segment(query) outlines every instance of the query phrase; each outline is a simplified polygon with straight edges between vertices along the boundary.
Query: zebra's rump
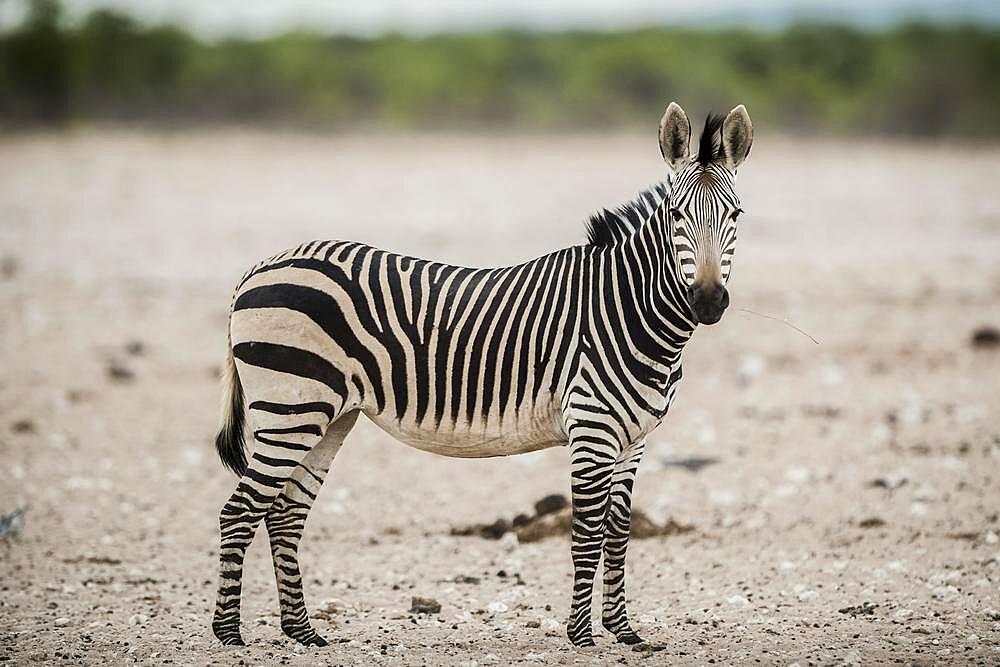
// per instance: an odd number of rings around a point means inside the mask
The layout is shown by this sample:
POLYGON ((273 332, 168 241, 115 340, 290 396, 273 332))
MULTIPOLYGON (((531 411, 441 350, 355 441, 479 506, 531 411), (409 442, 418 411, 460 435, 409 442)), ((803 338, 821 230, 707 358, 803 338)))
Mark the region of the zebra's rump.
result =
POLYGON ((526 451, 563 443, 559 399, 567 368, 576 354, 577 308, 580 281, 578 256, 586 249, 574 247, 516 266, 494 269, 473 269, 426 261, 383 251, 356 242, 313 242, 260 263, 245 275, 234 297, 231 324, 232 345, 249 400, 282 403, 320 402, 329 405, 335 414, 359 408, 390 434, 418 448, 456 456, 493 456, 526 451))

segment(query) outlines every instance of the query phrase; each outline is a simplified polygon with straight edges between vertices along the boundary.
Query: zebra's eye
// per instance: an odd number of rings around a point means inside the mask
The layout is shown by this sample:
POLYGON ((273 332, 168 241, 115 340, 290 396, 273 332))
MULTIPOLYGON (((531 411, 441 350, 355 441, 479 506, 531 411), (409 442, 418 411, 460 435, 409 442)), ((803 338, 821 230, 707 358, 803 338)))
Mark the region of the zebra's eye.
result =
POLYGON ((730 215, 732 222, 736 222, 739 217, 743 212, 743 210, 741 209, 737 209, 730 215))
POLYGON ((682 216, 679 210, 675 208, 671 208, 669 212, 671 217, 674 222, 681 222, 682 216))

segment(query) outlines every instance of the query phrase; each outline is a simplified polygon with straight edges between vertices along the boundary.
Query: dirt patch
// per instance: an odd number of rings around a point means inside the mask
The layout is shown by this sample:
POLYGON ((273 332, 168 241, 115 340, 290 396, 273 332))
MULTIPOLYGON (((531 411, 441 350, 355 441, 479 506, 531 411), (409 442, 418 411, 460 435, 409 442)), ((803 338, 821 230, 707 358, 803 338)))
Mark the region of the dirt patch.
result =
MULTIPOLYGON (((511 522, 501 517, 489 524, 474 524, 452 528, 449 534, 457 536, 477 536, 489 539, 500 540, 505 534, 514 533, 520 543, 531 543, 555 537, 569 537, 572 521, 572 510, 566 497, 561 494, 549 494, 534 504, 535 514, 531 516, 519 513, 511 522)), ((645 539, 690 533, 694 530, 693 526, 681 524, 671 519, 663 524, 657 524, 642 510, 634 508, 631 514, 631 537, 638 539, 645 539)))

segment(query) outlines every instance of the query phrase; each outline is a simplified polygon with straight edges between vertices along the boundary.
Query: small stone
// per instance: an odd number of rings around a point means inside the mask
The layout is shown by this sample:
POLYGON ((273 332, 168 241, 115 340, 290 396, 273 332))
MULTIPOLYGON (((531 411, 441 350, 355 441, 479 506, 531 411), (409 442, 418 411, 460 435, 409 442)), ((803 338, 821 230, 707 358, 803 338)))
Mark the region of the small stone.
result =
POLYGON ((139 340, 134 340, 129 342, 125 346, 125 350, 128 355, 137 357, 143 355, 146 350, 145 344, 139 340))
POLYGON ((531 628, 540 628, 541 624, 539 620, 530 620, 526 623, 526 627, 531 628))
POLYGON ((799 602, 806 602, 814 600, 818 597, 818 593, 814 590, 808 590, 804 591, 798 595, 799 602))
POLYGON ((109 379, 116 382, 128 382, 135 378, 134 372, 118 359, 113 359, 108 362, 107 370, 106 368, 109 379))
POLYGON ((858 526, 861 528, 872 528, 881 527, 885 525, 885 521, 878 517, 868 517, 858 522, 858 526))
POLYGON ((519 544, 519 539, 517 533, 513 532, 508 532, 501 537, 499 541, 501 547, 507 551, 513 551, 519 544))
POLYGON ((148 617, 144 614, 133 614, 128 620, 129 626, 140 626, 144 624, 148 621, 148 617))
POLYGON ((68 617, 59 617, 54 620, 54 625, 57 627, 64 627, 69 625, 71 621, 68 617))
POLYGON ((973 331, 971 338, 971 343, 974 348, 983 349, 992 349, 1000 347, 1000 329, 987 325, 979 327, 973 331))
POLYGON ((563 629, 563 624, 559 621, 553 618, 546 618, 541 620, 541 627, 546 635, 552 636, 561 633, 563 629))
POLYGON ((851 616, 866 615, 873 615, 878 605, 867 601, 859 605, 851 606, 839 609, 838 612, 842 614, 850 614, 851 616))
POLYGON ((906 476, 901 474, 889 474, 871 481, 868 486, 875 488, 881 488, 892 491, 906 484, 908 480, 906 476))
POLYGON ((11 428, 12 432, 20 434, 26 434, 35 433, 36 431, 35 423, 30 419, 21 419, 11 423, 11 428))
POLYGON ((739 386, 744 387, 748 386, 759 376, 763 373, 766 367, 766 361, 762 356, 754 354, 749 354, 742 357, 737 364, 736 379, 739 386))
POLYGON ((10 255, 4 255, 0 260, 0 276, 4 279, 11 279, 16 276, 19 270, 19 263, 17 257, 10 255))
POLYGON ((410 610, 412 613, 425 614, 436 614, 441 612, 441 604, 437 600, 430 598, 425 598, 414 596, 411 600, 411 606, 410 610))
POLYGON ((337 599, 326 599, 317 607, 317 611, 330 615, 335 614, 342 610, 344 606, 341 600, 337 599))

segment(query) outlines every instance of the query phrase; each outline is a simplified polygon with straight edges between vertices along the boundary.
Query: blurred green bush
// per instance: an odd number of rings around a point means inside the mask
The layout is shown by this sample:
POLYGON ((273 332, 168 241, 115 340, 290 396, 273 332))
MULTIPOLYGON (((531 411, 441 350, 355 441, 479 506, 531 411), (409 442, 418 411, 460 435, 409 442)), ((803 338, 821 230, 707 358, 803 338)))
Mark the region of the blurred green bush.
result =
POLYGON ((26 23, 0 36, 0 124, 7 127, 75 121, 150 123, 160 125, 230 123, 318 127, 589 129, 651 125, 668 100, 678 99, 690 110, 727 109, 739 102, 749 105, 756 122, 788 131, 923 136, 995 137, 1000 131, 1000 30, 970 26, 909 25, 881 33, 829 25, 802 25, 775 32, 662 28, 608 33, 533 33, 508 31, 415 38, 394 34, 368 39, 297 32, 261 40, 230 38, 209 44, 173 26, 144 26, 119 13, 100 9, 73 27, 61 22, 58 0, 34 0, 26 23))

